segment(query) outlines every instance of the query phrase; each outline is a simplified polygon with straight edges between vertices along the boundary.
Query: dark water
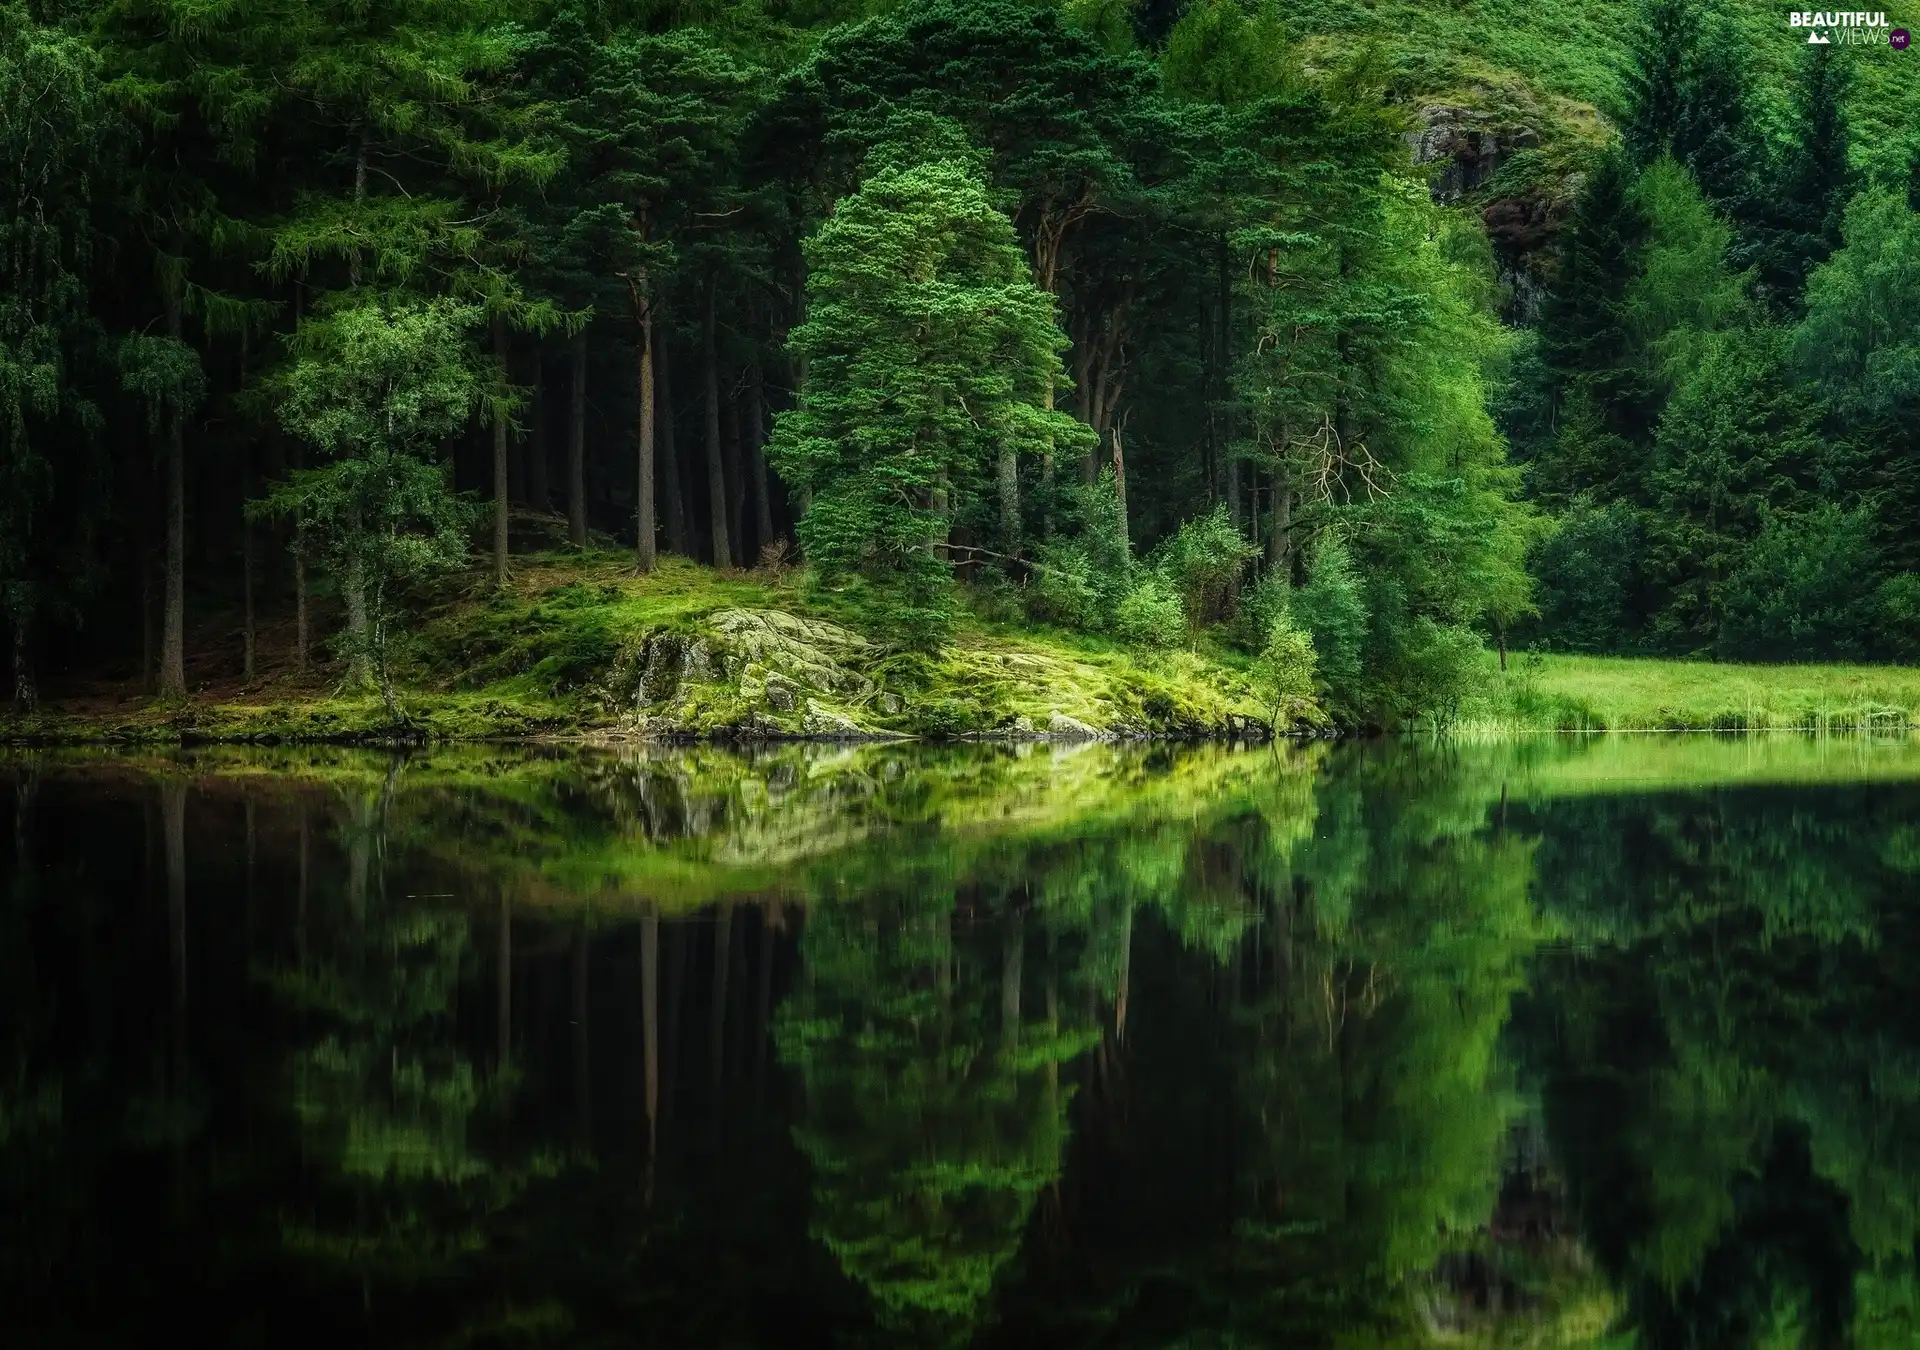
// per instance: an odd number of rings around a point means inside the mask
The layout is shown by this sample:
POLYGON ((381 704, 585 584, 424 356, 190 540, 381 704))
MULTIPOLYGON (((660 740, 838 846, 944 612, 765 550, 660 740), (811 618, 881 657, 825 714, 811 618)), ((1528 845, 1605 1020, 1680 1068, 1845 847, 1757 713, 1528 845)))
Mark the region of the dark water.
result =
POLYGON ((1315 748, 1297 753, 1008 749, 431 755, 407 760, 347 753, 0 759, 0 1189, 0 1343, 9 1346, 1329 1346, 1920 1346, 1920 746, 1901 743, 1620 739, 1507 746, 1315 748))

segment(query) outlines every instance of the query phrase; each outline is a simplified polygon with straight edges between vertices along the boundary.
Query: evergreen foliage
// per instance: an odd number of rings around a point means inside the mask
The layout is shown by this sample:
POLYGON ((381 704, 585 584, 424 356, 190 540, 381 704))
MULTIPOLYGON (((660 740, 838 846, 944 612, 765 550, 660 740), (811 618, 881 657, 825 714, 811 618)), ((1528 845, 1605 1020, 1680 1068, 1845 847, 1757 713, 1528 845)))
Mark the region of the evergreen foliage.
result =
MULTIPOLYGON (((317 497, 296 509, 291 486, 365 460, 281 416, 292 374, 352 402, 347 315, 463 315, 440 333, 480 409, 406 441, 377 514, 453 568, 465 493, 489 500, 493 573, 562 533, 551 479, 563 479, 568 543, 611 532, 650 570, 662 548, 726 567, 804 565, 819 604, 859 599, 883 640, 932 646, 958 617, 956 575, 1043 621, 1165 645, 1229 642, 1263 652, 1279 597, 1316 644, 1315 678, 1351 724, 1449 717, 1480 681, 1479 643, 1701 653, 1892 654, 1905 639, 1818 622, 1726 630, 1737 576, 1745 615, 1815 591, 1748 568, 1750 550, 1816 520, 1863 522, 1858 564, 1885 629, 1920 562, 1908 265, 1914 216, 1891 52, 1779 48, 1778 16, 1744 0, 1531 7, 1172 5, 950 0, 919 6, 534 6, 478 0, 203 5, 191 0, 13 4, 0 37, 0 610, 17 703, 35 698, 40 667, 74 678, 125 668, 168 699, 225 667, 225 633, 242 631, 246 680, 260 629, 291 609, 296 647, 268 664, 300 681, 316 635, 364 634, 344 580, 317 497), (1486 102, 1498 169, 1468 195, 1527 217, 1520 234, 1430 200, 1407 146, 1464 145, 1447 123, 1454 100, 1486 102), (1563 95, 1618 116, 1620 145, 1607 130, 1563 95)), ((338 645, 353 683, 378 676, 358 635, 338 645)))

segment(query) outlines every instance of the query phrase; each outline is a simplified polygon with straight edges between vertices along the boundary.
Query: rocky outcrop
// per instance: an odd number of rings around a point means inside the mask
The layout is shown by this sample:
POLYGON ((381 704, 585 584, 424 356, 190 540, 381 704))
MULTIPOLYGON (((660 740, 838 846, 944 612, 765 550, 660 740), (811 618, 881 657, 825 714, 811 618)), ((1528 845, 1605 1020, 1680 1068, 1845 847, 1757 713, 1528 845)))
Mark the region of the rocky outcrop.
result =
POLYGON ((1006 638, 953 644, 935 653, 901 653, 832 622, 779 610, 739 608, 640 633, 623 644, 596 693, 621 734, 656 739, 794 739, 849 740, 897 737, 1079 741, 1168 737, 1241 739, 1267 731, 1247 676, 1188 653, 1157 653, 1144 657, 1066 652, 1006 638))
POLYGON ((849 628, 779 610, 729 609, 708 616, 695 630, 655 629, 628 643, 617 657, 603 689, 603 698, 633 731, 652 737, 703 737, 718 734, 823 738, 870 738, 888 734, 865 713, 878 703, 882 690, 859 666, 875 657, 875 645, 849 628))
POLYGON ((1522 124, 1503 124, 1494 113, 1448 103, 1430 103, 1419 108, 1419 127, 1406 135, 1415 164, 1435 166, 1429 177, 1431 195, 1437 203, 1451 204, 1491 182, 1503 162, 1520 150, 1539 148, 1541 136, 1535 128, 1522 124))
POLYGON ((1413 160, 1428 169, 1431 196, 1437 203, 1477 211, 1485 227, 1506 296, 1502 316, 1511 323, 1534 323, 1554 272, 1558 233, 1582 180, 1577 168, 1610 134, 1600 116, 1588 105, 1542 93, 1512 74, 1488 71, 1449 94, 1422 102, 1406 139, 1413 160))

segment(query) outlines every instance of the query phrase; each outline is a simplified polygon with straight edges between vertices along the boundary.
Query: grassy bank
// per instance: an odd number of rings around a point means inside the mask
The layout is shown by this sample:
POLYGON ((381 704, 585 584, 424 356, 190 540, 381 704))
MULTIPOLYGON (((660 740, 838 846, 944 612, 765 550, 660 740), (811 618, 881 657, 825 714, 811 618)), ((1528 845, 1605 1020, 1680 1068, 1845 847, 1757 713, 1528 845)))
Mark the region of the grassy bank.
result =
MULTIPOLYGON (((1268 717, 1242 654, 1209 641, 1194 649, 1151 650, 981 613, 964 614, 950 642, 936 653, 912 652, 791 572, 723 573, 673 558, 648 577, 636 577, 624 552, 524 555, 504 593, 479 578, 439 596, 406 639, 398 660, 401 719, 370 694, 343 692, 327 664, 298 675, 290 654, 265 641, 260 678, 246 683, 220 653, 236 637, 229 617, 214 616, 191 637, 203 670, 188 701, 160 704, 127 682, 71 682, 31 718, 0 712, 0 743, 442 743, 495 739, 670 740, 1027 737, 1228 737, 1262 733, 1268 717)), ((1536 731, 1789 730, 1842 733, 1905 730, 1920 724, 1920 668, 1834 665, 1748 666, 1631 658, 1516 655, 1502 674, 1488 655, 1485 689, 1462 704, 1453 731, 1494 736, 1536 731)), ((1323 729, 1327 720, 1315 707, 1294 708, 1291 730, 1323 729)))
POLYGON ((1823 733, 1906 730, 1920 724, 1920 668, 1834 664, 1747 665, 1639 658, 1551 655, 1516 657, 1505 674, 1495 677, 1491 711, 1483 717, 1469 717, 1463 725, 1496 733, 1512 731, 1796 730, 1823 733))
MULTIPOLYGON (((525 555, 504 593, 479 579, 437 598, 397 655, 401 716, 395 719, 376 696, 339 690, 337 669, 297 676, 285 657, 250 684, 231 677, 198 681, 192 699, 161 704, 125 684, 81 683, 55 690, 41 711, 31 717, 0 715, 0 743, 425 742, 518 738, 650 739, 1222 737, 1263 733, 1270 713, 1255 693, 1244 656, 1223 649, 1147 650, 1073 633, 965 616, 948 644, 933 654, 909 650, 787 572, 722 573, 675 558, 639 578, 625 553, 525 555)), ((231 644, 231 626, 210 621, 198 642, 231 644)), ((1295 708, 1295 726, 1324 725, 1317 709, 1295 708)))

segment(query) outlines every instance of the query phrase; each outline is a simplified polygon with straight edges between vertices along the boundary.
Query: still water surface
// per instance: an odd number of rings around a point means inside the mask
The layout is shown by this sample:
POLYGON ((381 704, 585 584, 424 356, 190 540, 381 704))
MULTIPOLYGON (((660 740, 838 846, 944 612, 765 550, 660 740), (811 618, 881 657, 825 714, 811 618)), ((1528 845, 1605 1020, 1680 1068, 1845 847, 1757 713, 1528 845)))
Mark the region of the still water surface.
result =
POLYGON ((0 1259, 0 1342, 10 1346, 1155 1347, 1920 1346, 1920 743, 1614 737, 1488 746, 1350 746, 1271 751, 1019 748, 376 754, 323 751, 0 759, 0 1259))

